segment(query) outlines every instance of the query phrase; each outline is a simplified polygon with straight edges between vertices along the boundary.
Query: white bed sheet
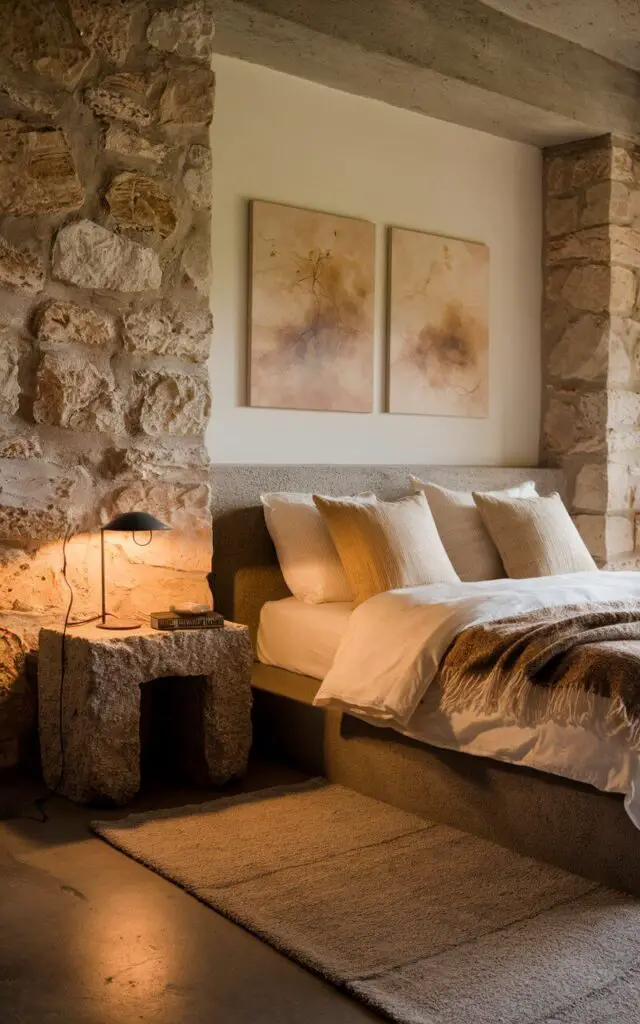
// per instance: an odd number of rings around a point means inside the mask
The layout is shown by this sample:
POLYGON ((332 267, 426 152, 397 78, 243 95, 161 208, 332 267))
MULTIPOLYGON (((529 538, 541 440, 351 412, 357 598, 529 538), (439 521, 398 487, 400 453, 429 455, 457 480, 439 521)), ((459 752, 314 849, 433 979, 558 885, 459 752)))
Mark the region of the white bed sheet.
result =
MULTIPOLYGON (((521 725, 498 714, 486 716, 471 712, 446 714, 439 710, 440 690, 435 681, 405 727, 370 716, 352 707, 350 712, 377 726, 385 726, 433 746, 537 769, 591 785, 602 791, 624 794, 627 813, 640 829, 640 768, 637 755, 629 746, 624 734, 612 735, 605 727, 606 700, 601 700, 602 711, 587 728, 550 722, 534 728, 521 725)), ((261 662, 320 679, 326 676, 351 619, 352 605, 339 603, 311 606, 292 598, 266 603, 262 609, 258 639, 258 658, 261 662)))
POLYGON ((257 643, 258 661, 322 680, 328 673, 341 640, 347 629, 352 611, 351 603, 334 602, 315 605, 307 604, 294 597, 265 603, 261 611, 257 643))

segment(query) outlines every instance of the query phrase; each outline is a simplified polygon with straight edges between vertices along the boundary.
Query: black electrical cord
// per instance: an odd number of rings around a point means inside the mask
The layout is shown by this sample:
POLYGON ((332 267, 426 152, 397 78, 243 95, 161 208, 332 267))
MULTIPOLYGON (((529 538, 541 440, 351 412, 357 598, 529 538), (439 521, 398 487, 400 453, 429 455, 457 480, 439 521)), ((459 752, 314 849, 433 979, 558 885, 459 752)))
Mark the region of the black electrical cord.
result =
POLYGON ((64 779, 65 767, 64 722, 64 685, 66 665, 66 652, 65 645, 66 637, 69 626, 85 625, 98 620, 101 616, 94 616, 83 620, 71 621, 71 617, 74 601, 74 592, 67 575, 67 545, 74 532, 70 527, 65 534, 62 546, 62 577, 67 588, 69 597, 64 620, 61 639, 59 692, 58 697, 58 723, 60 750, 60 768, 58 778, 45 795, 34 800, 34 805, 39 815, 37 818, 31 815, 17 815, 21 819, 35 821, 40 824, 44 824, 50 819, 44 808, 45 804, 57 793, 64 779))

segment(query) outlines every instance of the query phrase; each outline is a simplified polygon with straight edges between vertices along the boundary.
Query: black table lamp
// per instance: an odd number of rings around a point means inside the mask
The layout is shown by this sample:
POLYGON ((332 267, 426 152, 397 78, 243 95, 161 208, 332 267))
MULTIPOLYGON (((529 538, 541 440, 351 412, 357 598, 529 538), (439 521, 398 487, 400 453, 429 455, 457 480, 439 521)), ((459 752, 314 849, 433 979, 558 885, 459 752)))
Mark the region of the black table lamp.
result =
POLYGON ((101 528, 101 621, 97 624, 98 628, 109 630, 124 630, 140 628, 141 623, 121 620, 120 619, 107 624, 105 572, 104 537, 105 531, 114 532, 129 532, 133 534, 141 532, 149 532, 150 536, 148 541, 142 546, 146 546, 151 541, 153 531, 171 529, 171 527, 163 523, 151 514, 144 512, 129 512, 119 515, 101 528))

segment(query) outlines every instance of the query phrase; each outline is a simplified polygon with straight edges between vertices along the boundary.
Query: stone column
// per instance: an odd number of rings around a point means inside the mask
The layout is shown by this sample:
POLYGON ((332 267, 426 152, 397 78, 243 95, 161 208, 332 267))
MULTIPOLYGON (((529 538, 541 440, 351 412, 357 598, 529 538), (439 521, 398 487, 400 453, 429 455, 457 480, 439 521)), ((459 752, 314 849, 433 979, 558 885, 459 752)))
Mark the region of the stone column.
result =
POLYGON ((640 476, 640 149, 608 135, 597 139, 548 149, 544 155, 544 211, 543 406, 542 457, 545 464, 562 466, 567 475, 571 508, 583 538, 600 566, 625 567, 640 565, 640 551, 635 539, 636 491, 640 476))
MULTIPOLYGON (((207 364, 213 321, 209 307, 211 172, 209 129, 214 103, 212 0, 5 0, 0 17, 0 553, 0 624, 33 647, 41 626, 61 623, 70 596, 61 576, 61 540, 71 531, 67 562, 77 619, 94 614, 100 604, 97 525, 128 509, 147 509, 175 528, 145 549, 116 534, 108 539, 109 609, 134 619, 174 600, 210 600, 206 578, 212 555, 208 456, 203 441, 211 403, 207 364)), ((20 679, 0 661, 0 761, 13 729, 4 729, 5 688, 17 695, 20 679)))

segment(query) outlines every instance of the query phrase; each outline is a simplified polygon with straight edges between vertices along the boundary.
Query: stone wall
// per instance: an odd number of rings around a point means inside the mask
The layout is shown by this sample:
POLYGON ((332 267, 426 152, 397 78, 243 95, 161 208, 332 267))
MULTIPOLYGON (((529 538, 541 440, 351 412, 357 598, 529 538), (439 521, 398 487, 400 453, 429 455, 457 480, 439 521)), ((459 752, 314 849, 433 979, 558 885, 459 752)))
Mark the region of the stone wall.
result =
POLYGON ((69 598, 61 573, 62 537, 69 531, 68 570, 75 597, 74 618, 95 614, 99 606, 98 525, 124 509, 146 509, 175 527, 144 549, 120 534, 108 540, 109 601, 113 612, 143 614, 176 598, 207 599, 211 550, 208 471, 203 435, 211 404, 206 362, 213 325, 209 309, 211 162, 207 127, 212 118, 214 85, 210 64, 213 25, 209 0, 8 0, 0 18, 0 624, 5 653, 0 666, 0 763, 16 756, 16 737, 26 726, 22 654, 36 643, 41 624, 61 621, 69 598))
POLYGON ((640 462, 640 148, 608 136, 574 145, 553 148, 545 152, 544 171, 545 208, 543 366, 545 382, 542 455, 547 464, 563 466, 567 473, 573 512, 582 535, 599 564, 614 567, 640 566, 640 543, 635 535, 639 504, 640 462))

